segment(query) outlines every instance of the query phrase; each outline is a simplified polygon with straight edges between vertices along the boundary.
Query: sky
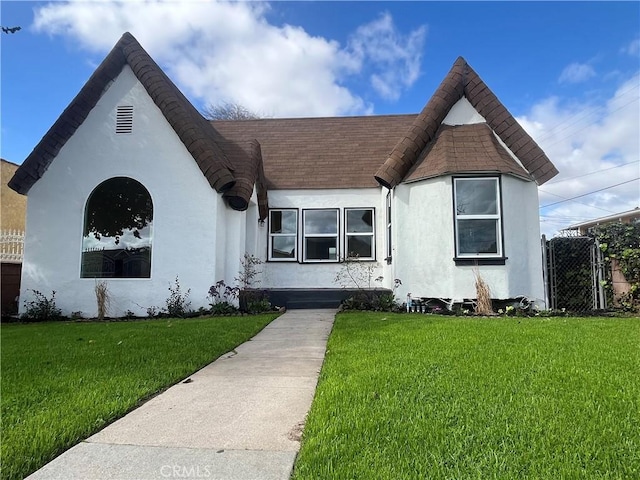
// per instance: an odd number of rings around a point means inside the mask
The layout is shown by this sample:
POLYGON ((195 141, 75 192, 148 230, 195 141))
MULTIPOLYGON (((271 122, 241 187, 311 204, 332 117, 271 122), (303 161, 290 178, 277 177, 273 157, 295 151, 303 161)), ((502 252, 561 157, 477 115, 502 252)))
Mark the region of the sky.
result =
POLYGON ((198 109, 225 102, 238 103, 261 115, 271 117, 298 117, 416 113, 422 109, 458 57, 462 55, 556 165, 561 174, 539 187, 541 231, 550 236, 572 224, 640 207, 640 2, 304 2, 134 1, 65 1, 41 2, 0 0, 1 26, 22 26, 16 34, 0 34, 1 158, 21 164, 124 32, 130 31, 198 109))

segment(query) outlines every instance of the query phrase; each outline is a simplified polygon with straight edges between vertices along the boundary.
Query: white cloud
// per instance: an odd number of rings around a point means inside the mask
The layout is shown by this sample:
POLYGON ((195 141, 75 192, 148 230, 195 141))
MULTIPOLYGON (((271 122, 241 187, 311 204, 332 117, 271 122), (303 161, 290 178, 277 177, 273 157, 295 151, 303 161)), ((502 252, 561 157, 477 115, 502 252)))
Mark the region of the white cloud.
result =
POLYGON ((377 66, 383 68, 382 73, 371 73, 370 78, 371 85, 383 98, 394 100, 398 99, 403 88, 410 87, 418 78, 420 73, 421 55, 426 33, 426 27, 421 27, 404 36, 397 30, 389 13, 383 13, 379 19, 359 27, 349 40, 349 47, 361 62, 368 59, 377 66))
POLYGON ((208 0, 182 2, 144 1, 124 2, 54 2, 36 10, 34 30, 71 38, 85 48, 99 52, 108 51, 125 31, 131 32, 177 84, 191 97, 196 97, 204 103, 236 102, 253 111, 272 116, 310 116, 372 113, 373 107, 345 86, 345 79, 366 72, 376 92, 385 99, 397 99, 402 90, 412 85, 418 77, 425 29, 420 28, 406 35, 397 31, 390 15, 384 14, 379 19, 358 28, 344 47, 334 40, 311 35, 299 27, 290 25, 274 26, 267 21, 266 14, 270 8, 269 4, 261 2, 245 2, 231 3, 208 0))
POLYGON ((559 78, 559 83, 580 83, 588 80, 596 75, 595 71, 589 64, 572 63, 566 67, 562 72, 559 78))
POLYGON ((640 38, 637 38, 621 49, 622 53, 625 53, 632 56, 638 56, 640 53, 640 38))
MULTIPOLYGON (((542 206, 630 180, 640 176, 640 140, 638 134, 640 130, 640 73, 637 73, 619 86, 615 93, 604 103, 562 105, 558 98, 549 98, 535 105, 527 116, 518 118, 519 122, 537 142, 560 171, 559 175, 540 188, 540 202, 542 206), (584 175, 596 171, 602 172, 591 175, 584 175)), ((572 224, 632 209, 640 205, 640 180, 553 206, 541 210, 543 231, 549 235, 572 224)))

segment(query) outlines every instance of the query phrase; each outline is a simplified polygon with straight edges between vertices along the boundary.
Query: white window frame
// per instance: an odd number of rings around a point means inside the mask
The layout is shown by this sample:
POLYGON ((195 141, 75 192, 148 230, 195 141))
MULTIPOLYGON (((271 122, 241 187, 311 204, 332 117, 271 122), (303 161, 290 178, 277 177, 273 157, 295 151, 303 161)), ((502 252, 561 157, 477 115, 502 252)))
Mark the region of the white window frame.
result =
POLYGON ((371 237, 371 255, 367 257, 357 257, 358 260, 375 260, 376 254, 375 229, 375 209, 371 207, 351 207, 347 208, 344 208, 344 221, 345 225, 344 246, 345 256, 351 259, 355 259, 355 257, 348 257, 350 253, 348 250, 349 241, 349 237, 371 237), (348 211, 370 211, 371 213, 372 223, 371 232, 349 232, 348 217, 348 211))
POLYGON ((269 210, 268 225, 268 261, 279 262, 298 262, 298 253, 299 247, 298 242, 299 220, 299 216, 298 209, 292 208, 275 208, 269 210), (271 233, 272 219, 272 212, 295 212, 296 226, 295 233, 271 233), (289 258, 273 257, 273 239, 276 237, 293 237, 295 240, 295 253, 293 258, 289 258))
POLYGON ((311 209, 302 209, 302 238, 303 262, 312 263, 336 263, 340 261, 340 208, 315 208, 311 209), (318 211, 330 211, 335 212, 336 218, 336 233, 306 233, 306 217, 308 212, 316 212, 318 211), (307 243, 307 238, 335 238, 336 252, 335 259, 322 259, 308 258, 307 243))
POLYGON ((500 177, 488 177, 481 176, 477 177, 453 177, 453 202, 454 218, 455 252, 456 258, 463 259, 500 258, 504 258, 503 253, 503 236, 502 219, 501 196, 501 186, 500 177), (457 199, 457 186, 459 182, 472 181, 490 181, 494 182, 496 195, 496 214, 462 214, 458 213, 457 199), (460 230, 458 224, 460 220, 492 220, 496 222, 496 253, 461 253, 459 242, 459 234, 460 230))

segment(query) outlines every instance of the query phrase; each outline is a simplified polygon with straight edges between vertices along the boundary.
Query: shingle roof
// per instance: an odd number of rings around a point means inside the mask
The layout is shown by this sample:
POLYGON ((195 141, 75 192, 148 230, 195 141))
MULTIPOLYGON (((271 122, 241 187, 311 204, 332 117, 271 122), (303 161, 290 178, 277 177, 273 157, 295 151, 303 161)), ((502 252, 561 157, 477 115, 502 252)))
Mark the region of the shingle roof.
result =
POLYGON ((487 123, 518 158, 535 181, 540 185, 549 180, 558 173, 555 167, 533 139, 529 136, 464 59, 459 57, 432 97, 407 131, 403 133, 402 137, 384 163, 376 172, 375 178, 381 185, 390 188, 403 181, 407 174, 419 159, 424 149, 434 138, 442 122, 453 105, 464 96, 479 113, 485 118, 487 123))
POLYGON ((221 147, 235 167, 235 172, 237 180, 234 186, 225 192, 223 196, 232 208, 243 211, 247 209, 255 186, 259 209, 259 217, 262 221, 267 217, 268 207, 267 190, 260 144, 256 139, 246 141, 232 142, 224 140, 218 142, 221 147))
POLYGON ((10 187, 19 193, 26 194, 34 183, 41 177, 64 145, 83 122, 102 96, 111 82, 119 75, 125 65, 129 65, 136 76, 177 134, 197 163, 212 187, 219 192, 226 191, 234 185, 235 179, 232 173, 233 167, 217 144, 218 134, 184 96, 130 33, 125 33, 65 110, 23 163, 9 183, 10 187))
POLYGON ((412 169, 405 178, 405 181, 411 181, 454 173, 483 172, 508 173, 531 181, 530 175, 517 163, 500 143, 489 126, 485 123, 451 126, 442 124, 436 133, 434 138, 422 152, 412 169))
POLYGON ((213 121, 214 128, 230 143, 242 144, 247 139, 256 139, 260 144, 268 189, 313 189, 378 187, 372 175, 382 164, 392 150, 397 141, 411 125, 416 114, 379 116, 246 120, 240 121, 213 121))

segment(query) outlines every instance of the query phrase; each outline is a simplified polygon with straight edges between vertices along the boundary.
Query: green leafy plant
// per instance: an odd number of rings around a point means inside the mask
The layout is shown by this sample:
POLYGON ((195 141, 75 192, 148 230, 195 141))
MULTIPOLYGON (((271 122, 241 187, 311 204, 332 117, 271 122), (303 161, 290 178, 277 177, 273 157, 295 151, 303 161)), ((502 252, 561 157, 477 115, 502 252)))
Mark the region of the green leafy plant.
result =
POLYGON ((57 320, 63 318, 61 310, 56 306, 55 299, 56 292, 52 291, 51 298, 47 298, 44 294, 36 290, 30 290, 35 298, 29 301, 24 301, 25 311, 21 317, 23 320, 34 321, 57 320))
POLYGON ((233 303, 238 297, 239 291, 239 286, 232 287, 226 284, 223 279, 210 287, 208 293, 209 303, 211 307, 211 313, 218 315, 223 315, 233 313, 237 311, 237 309, 233 303))
POLYGON ((183 318, 189 315, 190 311, 189 307, 191 303, 188 298, 192 289, 188 289, 185 293, 181 288, 178 276, 176 277, 173 285, 169 285, 168 289, 170 293, 166 301, 166 305, 165 312, 171 317, 176 317, 183 318))
POLYGON ((606 268, 607 279, 602 283, 606 290, 610 299, 618 302, 624 310, 633 311, 640 311, 640 222, 637 221, 629 224, 617 223, 596 226, 592 234, 598 241, 608 268, 606 268), (611 280, 612 268, 615 260, 625 279, 629 284, 629 291, 618 298, 614 298, 613 284, 611 280))

